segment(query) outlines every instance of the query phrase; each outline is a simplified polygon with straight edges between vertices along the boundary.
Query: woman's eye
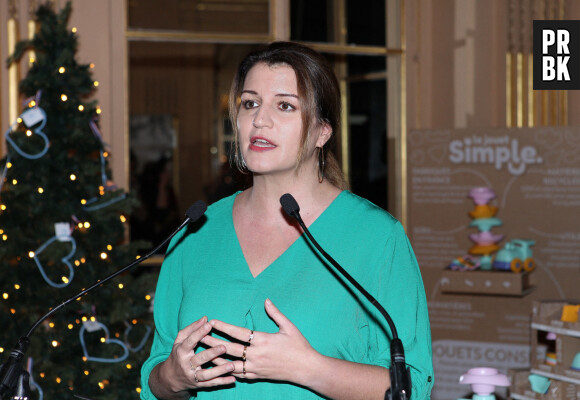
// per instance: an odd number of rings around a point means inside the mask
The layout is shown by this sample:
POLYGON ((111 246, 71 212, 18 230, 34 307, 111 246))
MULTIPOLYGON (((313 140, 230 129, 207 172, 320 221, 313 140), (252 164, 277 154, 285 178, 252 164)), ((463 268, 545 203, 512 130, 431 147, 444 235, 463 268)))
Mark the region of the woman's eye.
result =
POLYGON ((281 102, 279 106, 281 110, 286 111, 292 111, 296 109, 293 105, 287 102, 281 102))
POLYGON ((244 108, 249 109, 253 108, 257 106, 257 103, 253 100, 246 100, 242 102, 244 108))

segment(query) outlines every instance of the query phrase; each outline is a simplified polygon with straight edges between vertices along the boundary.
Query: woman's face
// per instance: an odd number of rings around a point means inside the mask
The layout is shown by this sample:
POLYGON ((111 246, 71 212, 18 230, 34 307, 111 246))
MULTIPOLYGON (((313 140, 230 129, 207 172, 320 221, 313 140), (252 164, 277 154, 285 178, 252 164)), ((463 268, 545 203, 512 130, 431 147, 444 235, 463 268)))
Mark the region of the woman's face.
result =
MULTIPOLYGON (((284 64, 269 66, 263 63, 259 63, 250 69, 245 80, 241 96, 241 102, 237 119, 240 147, 243 158, 249 170, 256 174, 275 174, 295 170, 300 147, 302 124, 302 114, 295 73, 292 68, 284 64)), ((306 155, 305 163, 314 158, 314 148, 323 145, 327 139, 322 136, 325 124, 313 130, 306 155)))

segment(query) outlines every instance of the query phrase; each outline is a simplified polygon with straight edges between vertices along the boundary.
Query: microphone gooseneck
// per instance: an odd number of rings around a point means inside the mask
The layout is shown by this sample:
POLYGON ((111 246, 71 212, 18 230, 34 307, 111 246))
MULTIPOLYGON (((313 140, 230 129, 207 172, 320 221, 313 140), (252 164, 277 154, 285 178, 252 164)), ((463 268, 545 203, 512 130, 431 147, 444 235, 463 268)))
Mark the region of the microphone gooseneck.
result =
POLYGON ((354 286, 377 308, 386 319, 392 333, 394 339, 398 338, 397 330, 391 318, 379 302, 369 293, 329 255, 325 252, 311 234, 305 225, 299 213, 300 209, 297 202, 291 194, 287 193, 281 197, 280 202, 286 214, 296 219, 299 224, 307 236, 321 254, 354 286))
POLYGON ((410 398, 411 394, 410 375, 405 363, 404 348, 398 334, 393 320, 381 304, 327 253, 322 248, 314 238, 305 225, 299 213, 300 208, 297 202, 291 194, 287 193, 280 198, 281 206, 286 214, 295 219, 301 227, 308 238, 324 258, 328 260, 337 271, 345 278, 382 314, 389 326, 392 335, 391 346, 391 366, 390 371, 391 383, 391 387, 385 395, 385 400, 406 400, 410 398))
POLYGON ((191 222, 195 222, 203 216, 207 208, 206 204, 201 199, 187 209, 185 219, 180 226, 158 245, 144 256, 137 259, 126 266, 97 282, 53 308, 47 313, 36 321, 25 336, 23 336, 19 339, 6 362, 0 366, 0 399, 7 393, 15 390, 16 386, 21 386, 22 375, 28 373, 23 369, 21 364, 30 341, 30 337, 37 327, 44 321, 52 315, 73 301, 81 297, 110 280, 149 258, 156 253, 182 229, 191 222))

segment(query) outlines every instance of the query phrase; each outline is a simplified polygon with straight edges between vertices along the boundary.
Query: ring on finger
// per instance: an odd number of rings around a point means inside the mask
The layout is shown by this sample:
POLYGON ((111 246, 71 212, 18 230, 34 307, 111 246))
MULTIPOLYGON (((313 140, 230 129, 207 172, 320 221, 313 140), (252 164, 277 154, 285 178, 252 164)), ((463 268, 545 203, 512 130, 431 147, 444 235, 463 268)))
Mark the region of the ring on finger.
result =
POLYGON ((248 346, 244 346, 243 351, 242 357, 242 361, 244 362, 246 361, 247 347, 248 346))
POLYGON ((252 329, 249 336, 248 344, 249 343, 250 346, 251 344, 251 343, 254 337, 254 332, 252 329))
POLYGON ((242 373, 245 377, 246 373, 246 365, 245 367, 246 362, 247 361, 243 360, 242 369, 242 373))
POLYGON ((200 380, 197 376, 197 372, 201 370, 202 369, 201 366, 197 366, 197 367, 191 369, 195 370, 194 375, 194 379, 197 384, 198 382, 199 384, 200 380))
POLYGON ((193 370, 196 368, 193 366, 192 359, 189 360, 190 364, 190 369, 193 370))

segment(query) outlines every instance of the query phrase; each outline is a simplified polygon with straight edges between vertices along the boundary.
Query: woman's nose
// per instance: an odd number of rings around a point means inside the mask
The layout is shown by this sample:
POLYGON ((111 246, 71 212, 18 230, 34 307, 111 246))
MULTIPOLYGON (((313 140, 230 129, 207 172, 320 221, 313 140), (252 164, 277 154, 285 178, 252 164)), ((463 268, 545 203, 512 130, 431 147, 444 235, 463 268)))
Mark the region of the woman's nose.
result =
POLYGON ((253 122, 253 126, 257 128, 272 127, 272 120, 271 116, 269 112, 266 108, 262 107, 260 107, 257 111, 254 117, 253 122))

